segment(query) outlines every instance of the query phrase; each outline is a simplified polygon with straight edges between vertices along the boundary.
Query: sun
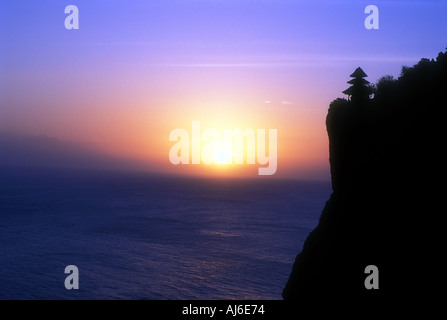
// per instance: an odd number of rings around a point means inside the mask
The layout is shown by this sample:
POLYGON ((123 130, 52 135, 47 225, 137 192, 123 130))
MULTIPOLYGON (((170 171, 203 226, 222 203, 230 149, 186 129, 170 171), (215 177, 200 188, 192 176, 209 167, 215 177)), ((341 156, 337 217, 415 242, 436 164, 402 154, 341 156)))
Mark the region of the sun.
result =
POLYGON ((217 145, 214 148, 212 155, 213 161, 216 164, 230 164, 234 161, 233 160, 234 155, 232 151, 225 149, 223 146, 217 145))

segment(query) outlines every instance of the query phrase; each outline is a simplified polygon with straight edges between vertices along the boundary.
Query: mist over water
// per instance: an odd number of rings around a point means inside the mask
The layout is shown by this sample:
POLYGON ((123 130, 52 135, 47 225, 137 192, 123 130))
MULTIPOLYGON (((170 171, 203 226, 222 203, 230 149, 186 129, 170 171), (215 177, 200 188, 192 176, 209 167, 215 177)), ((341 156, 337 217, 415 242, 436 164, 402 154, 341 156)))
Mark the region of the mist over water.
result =
POLYGON ((0 168, 0 266, 0 298, 5 299, 281 299, 281 292, 290 274, 293 262, 309 232, 315 227, 322 209, 330 194, 330 182, 319 182, 265 179, 200 179, 149 175, 145 174, 54 170, 24 170, 0 168), (66 265, 76 265, 79 269, 79 290, 66 290, 64 285, 66 265))

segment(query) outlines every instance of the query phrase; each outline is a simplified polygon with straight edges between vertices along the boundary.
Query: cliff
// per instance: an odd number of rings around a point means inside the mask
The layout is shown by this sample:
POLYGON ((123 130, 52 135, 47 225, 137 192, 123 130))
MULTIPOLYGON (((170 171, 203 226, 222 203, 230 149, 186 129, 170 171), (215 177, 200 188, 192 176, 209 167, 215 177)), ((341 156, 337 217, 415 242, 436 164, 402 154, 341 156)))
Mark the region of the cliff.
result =
POLYGON ((401 76, 397 80, 385 79, 376 86, 374 98, 361 101, 338 99, 331 103, 326 120, 329 142, 332 183, 333 191, 323 210, 318 225, 309 235, 296 259, 288 282, 283 291, 283 299, 305 301, 346 301, 383 302, 405 297, 415 301, 434 294, 432 289, 441 286, 440 260, 446 250, 441 246, 442 228, 444 181, 441 175, 444 171, 444 114, 447 107, 447 53, 440 53, 435 60, 422 59, 416 66, 403 68, 401 76), (366 276, 365 267, 369 265, 376 265, 379 271, 379 289, 366 289, 364 283, 366 276))

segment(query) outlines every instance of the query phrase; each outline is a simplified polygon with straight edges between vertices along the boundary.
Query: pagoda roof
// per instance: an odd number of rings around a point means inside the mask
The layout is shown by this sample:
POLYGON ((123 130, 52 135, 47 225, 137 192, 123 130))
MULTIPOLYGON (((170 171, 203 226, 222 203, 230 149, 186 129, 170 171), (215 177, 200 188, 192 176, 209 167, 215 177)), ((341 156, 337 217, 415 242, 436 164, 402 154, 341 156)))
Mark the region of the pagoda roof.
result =
POLYGON ((354 78, 347 82, 349 84, 357 84, 366 85, 370 83, 370 82, 362 78, 354 78))
POLYGON ((342 93, 343 93, 349 96, 352 95, 353 87, 349 87, 349 88, 343 91, 342 93))
POLYGON ((366 73, 359 67, 349 76, 351 77, 358 78, 362 78, 367 77, 366 73))

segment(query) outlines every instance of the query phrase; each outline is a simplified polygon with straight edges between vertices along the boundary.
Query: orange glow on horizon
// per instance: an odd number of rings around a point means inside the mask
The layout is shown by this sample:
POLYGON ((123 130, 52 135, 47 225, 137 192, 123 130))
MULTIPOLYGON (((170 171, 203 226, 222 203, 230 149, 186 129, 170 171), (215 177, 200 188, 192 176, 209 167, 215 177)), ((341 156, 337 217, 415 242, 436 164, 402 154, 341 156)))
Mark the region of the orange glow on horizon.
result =
MULTIPOLYGON (((173 144, 168 140, 169 134, 174 128, 183 128, 190 132, 192 120, 200 121, 202 129, 215 128, 221 132, 225 129, 277 129, 277 172, 272 176, 287 177, 311 176, 310 172, 328 172, 328 145, 326 131, 324 124, 328 102, 315 102, 311 105, 309 96, 301 102, 299 95, 293 96, 287 95, 286 88, 266 87, 250 76, 246 76, 240 81, 250 83, 252 87, 232 84, 237 78, 234 73, 223 74, 224 78, 193 74, 198 83, 190 82, 186 74, 178 82, 168 81, 173 75, 163 75, 159 82, 149 82, 150 91, 141 83, 148 83, 141 75, 133 76, 133 80, 124 84, 118 80, 120 75, 129 73, 131 71, 113 70, 110 80, 85 77, 80 72, 76 76, 76 81, 90 83, 92 88, 77 92, 49 92, 44 87, 36 96, 16 97, 17 111, 24 105, 30 105, 33 100, 38 101, 32 121, 20 118, 11 118, 11 127, 19 131, 38 135, 42 134, 68 140, 86 142, 107 153, 121 157, 135 159, 148 171, 211 176, 257 176, 258 165, 221 164, 185 166, 179 168, 169 163, 169 151, 173 144), (102 80, 100 87, 93 82, 102 80), (264 94, 261 90, 268 90, 269 94, 264 94)), ((226 151, 216 151, 216 159, 223 155, 226 151)))

